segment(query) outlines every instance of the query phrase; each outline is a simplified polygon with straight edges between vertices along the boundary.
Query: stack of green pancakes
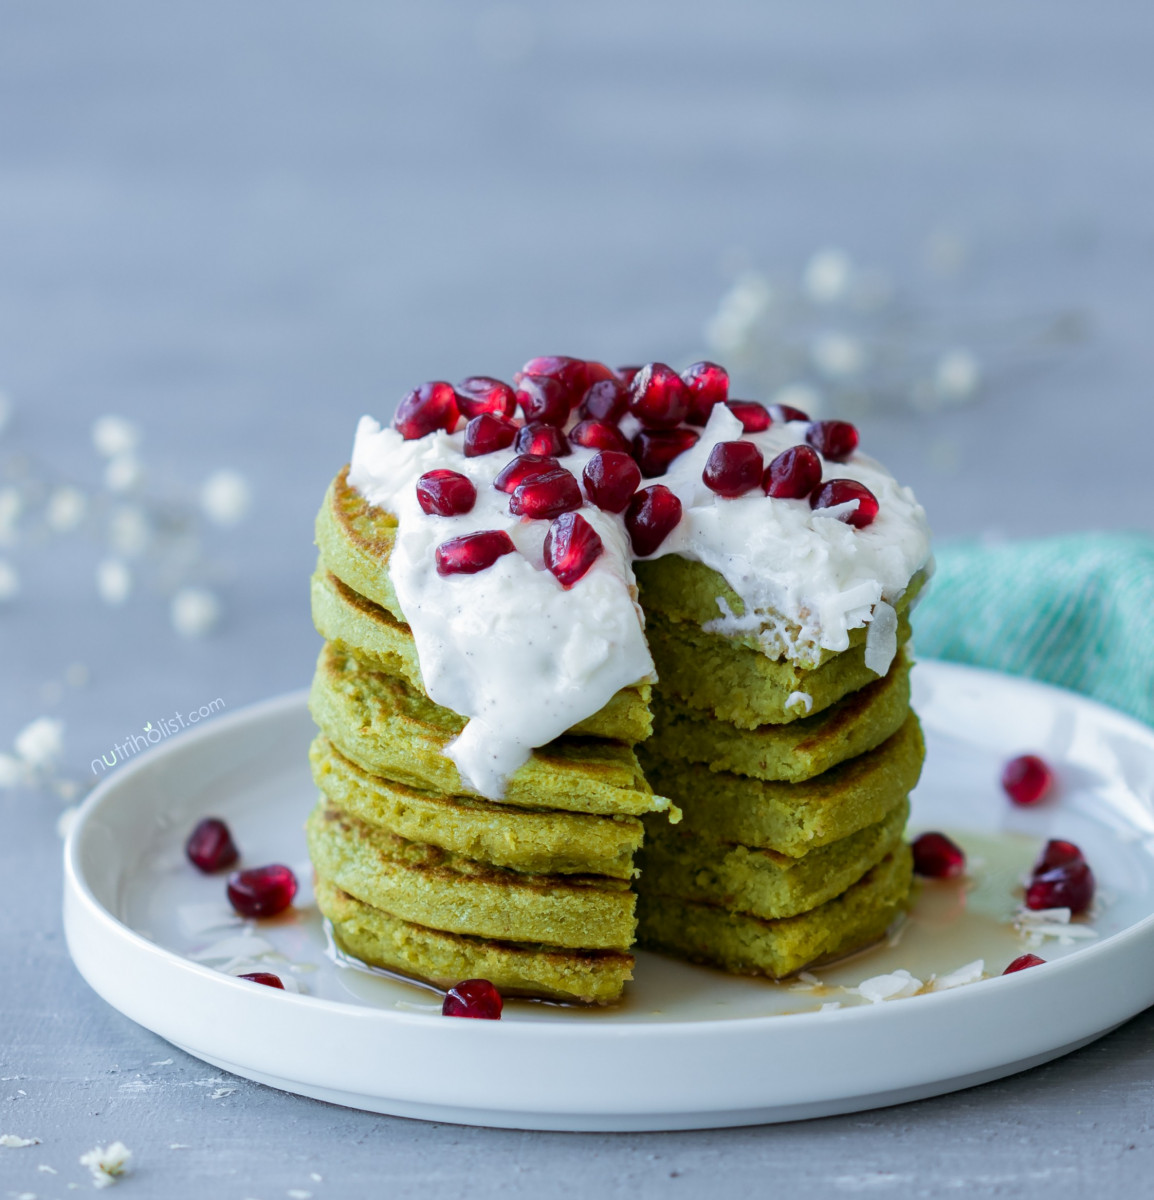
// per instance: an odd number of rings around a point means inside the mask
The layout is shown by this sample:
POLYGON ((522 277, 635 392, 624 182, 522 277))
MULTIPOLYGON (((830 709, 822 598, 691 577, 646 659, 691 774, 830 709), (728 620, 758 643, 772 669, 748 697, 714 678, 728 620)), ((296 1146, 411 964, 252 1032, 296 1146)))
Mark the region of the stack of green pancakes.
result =
POLYGON ((638 750, 647 780, 684 813, 678 825, 646 818, 638 884, 639 945, 738 972, 779 977, 862 948, 878 939, 909 901, 913 860, 902 835, 925 753, 920 728, 910 706, 907 609, 921 581, 915 579, 898 605, 898 652, 883 678, 866 666, 866 628, 852 632, 848 649, 836 654, 815 649, 810 662, 768 657, 758 636, 707 632, 724 605, 740 618, 743 604, 719 575, 699 564, 672 556, 636 564, 648 640, 660 680, 653 697, 654 733, 638 750))
POLYGON ((676 816, 668 800, 650 788, 633 750, 652 730, 648 684, 625 689, 568 734, 540 749, 511 777, 501 803, 484 799, 467 789, 445 749, 465 725, 465 718, 431 701, 424 690, 414 641, 391 586, 387 565, 396 531, 396 518, 364 501, 341 473, 328 491, 317 522, 318 566, 312 580, 312 612, 324 641, 310 697, 310 708, 320 731, 309 752, 320 799, 306 827, 319 905, 342 949, 365 963, 447 987, 467 978, 486 977, 503 993, 588 1003, 615 1001, 631 976, 636 928, 635 860, 644 836, 642 815, 676 816))

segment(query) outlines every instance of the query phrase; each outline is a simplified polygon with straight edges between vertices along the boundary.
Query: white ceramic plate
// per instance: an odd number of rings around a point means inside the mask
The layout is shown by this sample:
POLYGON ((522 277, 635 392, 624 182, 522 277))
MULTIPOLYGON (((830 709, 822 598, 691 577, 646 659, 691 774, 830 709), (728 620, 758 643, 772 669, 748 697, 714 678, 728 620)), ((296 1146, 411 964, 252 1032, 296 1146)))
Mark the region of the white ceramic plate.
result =
POLYGON ((86 801, 66 846, 65 927, 74 962, 96 992, 129 1017, 217 1067, 301 1095, 397 1115, 492 1126, 569 1130, 684 1129, 770 1122, 846 1112, 931 1096, 1011 1074, 1083 1046, 1154 1002, 1154 731, 1078 696, 1022 680, 947 664, 922 663, 916 671, 915 699, 930 745, 925 775, 914 797, 913 829, 945 828, 967 848, 973 879, 968 885, 929 884, 899 940, 819 971, 822 987, 771 984, 640 954, 626 1003, 593 1011, 511 1000, 500 1022, 443 1019, 437 993, 334 962, 309 896, 302 823, 316 797, 305 758, 312 727, 301 693, 223 717, 157 747, 109 777, 86 801), (1080 844, 1098 877, 1101 900, 1081 939, 1048 940, 1037 949, 1047 965, 999 979, 1003 966, 1030 947, 1012 924, 1018 880, 1047 836, 1067 837, 1080 844), (182 860, 181 845, 193 822, 210 813, 228 820, 249 865, 281 860, 298 869, 303 889, 290 916, 244 928, 209 927, 227 919, 223 878, 202 876, 182 860), (1060 793, 1033 810, 1011 807, 997 783, 1004 759, 1027 750, 1043 754, 1059 769, 1060 793), (845 989, 903 967, 922 980, 944 975, 981 958, 991 979, 872 1005, 845 989), (242 981, 223 972, 273 970, 302 989, 294 995, 242 981))

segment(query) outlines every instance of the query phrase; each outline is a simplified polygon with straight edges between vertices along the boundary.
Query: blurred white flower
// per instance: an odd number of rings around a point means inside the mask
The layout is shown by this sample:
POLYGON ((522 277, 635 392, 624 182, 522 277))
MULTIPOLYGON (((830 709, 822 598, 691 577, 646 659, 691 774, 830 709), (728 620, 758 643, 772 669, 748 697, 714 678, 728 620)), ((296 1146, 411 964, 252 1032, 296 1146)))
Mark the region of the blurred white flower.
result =
POLYGON ((806 383, 793 383, 779 389, 771 397, 770 404, 792 407, 805 412, 808 416, 816 418, 821 416, 824 408, 824 397, 818 389, 806 383))
POLYGON ((772 300, 772 290, 767 279, 757 272, 742 273, 722 298, 717 311, 707 323, 704 332, 709 346, 720 353, 737 353, 749 338, 756 324, 766 312, 772 300))
POLYGON ((200 492, 200 501, 202 509, 211 520, 222 526, 230 526, 242 520, 249 508, 251 496, 249 486, 245 476, 234 470, 222 469, 213 473, 204 483, 200 492))
POLYGON ((138 556, 146 549, 151 535, 150 525, 145 511, 137 505, 122 505, 113 512, 109 522, 108 531, 110 548, 117 554, 129 558, 138 556))
POLYGON ((90 674, 89 669, 85 664, 77 662, 70 665, 65 672, 65 677, 66 681, 70 686, 78 688, 85 686, 89 682, 90 674))
POLYGON ((96 420, 92 428, 92 440, 98 453, 107 458, 133 454, 140 443, 141 435, 139 427, 128 419, 113 415, 105 415, 96 420))
POLYGON ((831 303, 844 298, 849 289, 853 272, 852 263, 845 253, 835 248, 825 248, 814 254, 805 267, 802 278, 802 286, 805 293, 812 302, 820 304, 831 303))
POLYGON ((127 600, 132 590, 132 576, 126 565, 118 559, 105 559, 97 566, 96 577, 97 589, 101 598, 110 606, 119 606, 127 600))
POLYGON ((13 788, 24 782, 27 777, 27 767, 20 759, 8 754, 0 753, 0 789, 13 788))
POLYGON ((955 231, 947 228, 939 228, 931 233, 926 241, 923 252, 925 263, 931 272, 940 276, 947 277, 957 274, 964 266, 969 255, 969 249, 963 237, 955 231))
POLYGON ((20 593, 20 579, 16 568, 6 560, 0 558, 0 603, 4 603, 13 599, 20 593))
POLYGON ((47 523, 55 532, 64 533, 73 529, 81 523, 87 511, 87 498, 83 492, 73 486, 62 486, 53 491, 48 502, 45 515, 47 523))
POLYGON ((128 1160, 132 1158, 132 1152, 119 1140, 104 1148, 98 1146, 78 1158, 80 1164, 89 1168, 93 1177, 93 1185, 97 1188, 105 1188, 112 1185, 127 1169, 128 1160))
POLYGON ((27 725, 17 735, 14 742, 14 747, 19 757, 32 768, 46 768, 62 753, 64 723, 59 718, 39 717, 27 725))
POLYGON ((866 364, 866 349, 858 339, 846 334, 830 331, 816 335, 811 345, 811 357, 816 368, 823 374, 831 378, 845 378, 859 374, 866 364))
POLYGON ((12 545, 17 539, 17 522, 23 509, 23 500, 18 490, 14 487, 0 488, 0 545, 12 545))
POLYGON ((945 353, 937 363, 934 379, 934 388, 940 399, 947 404, 964 402, 976 392, 981 380, 981 368, 976 356, 965 348, 956 348, 945 353))
POLYGON ((110 459, 106 467, 104 477, 105 485, 109 491, 119 494, 132 490, 141 480, 142 470, 139 460, 132 453, 124 453, 110 459))
POLYGON ((180 590, 173 598, 171 609, 171 618, 173 626, 182 636, 193 638, 205 635, 217 624, 221 614, 220 604, 215 594, 205 588, 189 587, 180 590))
POLYGON ((4 392, 0 392, 0 433, 2 433, 9 423, 13 414, 14 408, 11 400, 4 392))

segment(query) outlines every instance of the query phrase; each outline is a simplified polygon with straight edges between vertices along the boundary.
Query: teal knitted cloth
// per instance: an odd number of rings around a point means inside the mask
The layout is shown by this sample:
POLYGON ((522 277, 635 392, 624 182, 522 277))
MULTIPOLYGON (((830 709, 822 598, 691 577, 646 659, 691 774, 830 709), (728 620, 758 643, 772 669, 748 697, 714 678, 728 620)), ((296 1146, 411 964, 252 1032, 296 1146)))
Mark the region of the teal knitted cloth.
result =
POLYGON ((1030 677, 1079 691, 1154 725, 1154 538, 1138 534, 1087 533, 1034 541, 987 545, 957 542, 938 549, 936 573, 913 618, 918 656, 948 659, 1030 677))

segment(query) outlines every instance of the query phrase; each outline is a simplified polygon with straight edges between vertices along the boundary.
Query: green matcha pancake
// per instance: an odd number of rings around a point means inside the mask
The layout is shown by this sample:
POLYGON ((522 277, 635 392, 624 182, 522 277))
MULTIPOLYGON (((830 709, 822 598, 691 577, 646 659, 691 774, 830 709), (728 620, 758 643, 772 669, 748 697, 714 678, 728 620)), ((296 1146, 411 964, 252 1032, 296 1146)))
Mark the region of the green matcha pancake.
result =
POLYGON ((637 887, 639 894, 677 896, 680 900, 712 905, 769 920, 795 916, 825 903, 845 891, 899 845, 909 812, 908 800, 901 802, 884 820, 796 859, 769 851, 731 844, 672 828, 653 831, 638 862, 641 872, 637 887))
MULTIPOLYGON (((387 610, 350 588, 322 564, 314 574, 311 583, 312 614, 315 627, 326 640, 337 648, 352 652, 368 666, 403 679, 419 692, 424 692, 416 648, 410 628, 387 610)), ((653 727, 649 711, 650 684, 639 684, 635 687, 620 690, 604 708, 572 728, 574 734, 609 738, 633 744, 648 737, 653 727)))
POLYGON ((599 876, 577 875, 540 876, 508 871, 456 855, 427 844, 409 842, 339 811, 323 800, 310 817, 306 827, 310 857, 317 872, 354 897, 401 918, 432 928, 491 939, 531 942, 578 949, 627 949, 633 942, 635 897, 626 881, 599 876))
MULTIPOLYGON (((924 742, 916 716, 910 713, 898 731, 874 750, 848 760, 802 783, 769 782, 682 761, 662 760, 642 749, 647 778, 683 810, 682 823, 676 827, 697 835, 799 857, 878 822, 895 809, 917 785, 924 757, 924 742)), ((646 836, 659 832, 655 827, 646 836)))
POLYGON ((326 798, 349 815, 412 842, 428 843, 455 854, 518 871, 541 874, 566 873, 599 874, 627 880, 633 877, 633 855, 641 845, 643 828, 639 818, 596 816, 552 810, 529 810, 461 796, 447 797, 424 792, 365 772, 340 754, 329 740, 320 734, 309 749, 314 780, 326 798))
POLYGON ((367 964, 425 981, 446 990, 466 978, 486 978, 505 996, 527 996, 587 1004, 606 1004, 619 1000, 625 983, 632 978, 633 956, 627 953, 609 950, 578 950, 486 940, 425 928, 357 900, 323 877, 317 876, 315 890, 319 910, 330 921, 337 944, 349 954, 367 964))
MULTIPOLYGON (((464 719, 436 705, 402 679, 367 667, 349 653, 326 645, 320 656, 308 703, 315 722, 341 753, 365 771, 425 791, 445 795, 474 794, 463 784, 455 764, 443 752, 465 723, 464 719)), ((670 809, 668 799, 652 794, 631 747, 604 739, 564 737, 538 750, 509 780, 503 803, 518 807, 549 808, 607 815, 634 815, 670 809)))
POLYGON ((816 964, 865 948, 882 937, 889 925, 907 906, 912 880, 912 853, 903 844, 841 895, 812 910, 782 920, 767 920, 673 897, 644 894, 639 899, 638 943, 645 948, 667 952, 693 961, 719 966, 733 973, 763 975, 779 979, 816 964))

